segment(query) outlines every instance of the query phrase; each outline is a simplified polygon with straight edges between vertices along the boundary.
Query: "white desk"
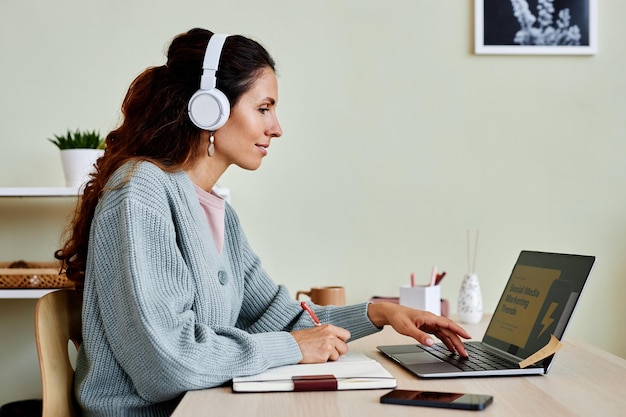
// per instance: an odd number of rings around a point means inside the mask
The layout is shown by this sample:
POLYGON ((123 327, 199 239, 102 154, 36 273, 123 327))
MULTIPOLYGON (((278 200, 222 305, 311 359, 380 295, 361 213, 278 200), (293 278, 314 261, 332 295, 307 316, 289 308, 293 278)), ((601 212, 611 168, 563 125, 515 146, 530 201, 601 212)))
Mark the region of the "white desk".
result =
MULTIPOLYGON (((266 416, 270 417, 293 416, 313 417, 332 416, 360 417, 427 416, 444 416, 459 417, 464 415, 512 417, 521 416, 623 416, 626 409, 626 396, 624 390, 626 375, 626 361, 601 349, 564 337, 564 347, 557 353, 549 375, 518 377, 436 379, 419 379, 384 357, 375 348, 379 345, 397 343, 414 343, 411 339, 397 334, 390 328, 385 328, 382 332, 350 343, 350 348, 363 351, 369 356, 377 360, 396 377, 398 388, 405 389, 463 392, 494 395, 494 403, 479 413, 468 411, 380 404, 378 398, 389 390, 283 393, 233 394, 230 387, 225 387, 187 392, 172 417, 247 416, 266 416)), ((487 317, 480 325, 464 326, 476 340, 481 338, 487 323, 487 317)))

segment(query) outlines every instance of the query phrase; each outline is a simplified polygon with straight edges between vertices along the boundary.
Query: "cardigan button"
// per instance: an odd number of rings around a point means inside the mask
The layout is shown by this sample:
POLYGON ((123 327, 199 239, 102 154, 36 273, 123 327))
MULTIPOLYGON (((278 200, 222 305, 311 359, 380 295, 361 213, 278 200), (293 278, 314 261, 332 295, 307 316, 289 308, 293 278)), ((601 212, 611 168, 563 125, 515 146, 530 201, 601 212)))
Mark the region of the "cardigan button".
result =
POLYGON ((228 276, 226 272, 222 270, 221 269, 218 273, 218 279, 221 284, 224 285, 228 282, 228 276))

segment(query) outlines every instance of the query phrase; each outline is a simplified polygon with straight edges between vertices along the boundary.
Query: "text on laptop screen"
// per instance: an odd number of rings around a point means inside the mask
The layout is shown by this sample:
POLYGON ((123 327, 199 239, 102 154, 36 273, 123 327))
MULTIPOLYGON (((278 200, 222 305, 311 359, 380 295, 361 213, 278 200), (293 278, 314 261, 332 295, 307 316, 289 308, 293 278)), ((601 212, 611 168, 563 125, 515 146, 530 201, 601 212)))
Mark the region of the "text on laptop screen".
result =
MULTIPOLYGON (((494 315, 494 320, 489 329, 488 335, 520 347, 526 346, 532 329, 540 310, 544 303, 549 290, 552 285, 562 273, 557 270, 521 265, 516 265, 503 297, 494 315)), ((544 321, 547 328, 551 321, 547 316, 544 321)))
POLYGON ((557 269, 517 264, 514 269, 485 335, 490 342, 494 342, 500 348, 521 357, 527 357, 547 344, 552 334, 560 338, 564 329, 559 329, 559 318, 569 315, 577 298, 580 294, 573 282, 568 281, 562 278, 562 272, 557 269))

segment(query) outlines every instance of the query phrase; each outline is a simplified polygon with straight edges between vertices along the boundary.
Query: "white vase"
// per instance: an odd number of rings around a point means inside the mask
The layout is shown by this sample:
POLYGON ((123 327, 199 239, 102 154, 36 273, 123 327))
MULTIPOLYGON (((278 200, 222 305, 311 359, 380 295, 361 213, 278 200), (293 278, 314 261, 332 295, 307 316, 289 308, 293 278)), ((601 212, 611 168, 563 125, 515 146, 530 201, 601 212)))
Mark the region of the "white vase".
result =
POLYGON ((464 275, 459 293, 457 309, 457 313, 461 322, 471 324, 478 323, 482 319, 483 313, 482 296, 478 276, 474 273, 464 275))
POLYGON ((89 175, 94 169, 94 165, 99 157, 103 155, 104 150, 98 149, 65 149, 60 151, 66 186, 69 187, 78 188, 84 185, 89 180, 89 175))

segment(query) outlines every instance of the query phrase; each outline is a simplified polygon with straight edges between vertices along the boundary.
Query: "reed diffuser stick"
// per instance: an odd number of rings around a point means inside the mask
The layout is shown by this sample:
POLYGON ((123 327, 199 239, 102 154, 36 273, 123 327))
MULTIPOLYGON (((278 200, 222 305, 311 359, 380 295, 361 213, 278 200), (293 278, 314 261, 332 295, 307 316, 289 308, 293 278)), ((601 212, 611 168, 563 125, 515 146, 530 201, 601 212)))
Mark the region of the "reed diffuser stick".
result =
POLYGON ((474 255, 473 264, 472 273, 476 273, 476 266, 477 252, 479 237, 479 229, 476 230, 475 244, 474 251, 474 255))
POLYGON ((467 269, 468 273, 476 273, 476 266, 477 252, 479 237, 479 229, 476 230, 475 245, 474 250, 473 263, 471 263, 470 258, 471 249, 470 236, 470 231, 471 230, 467 229, 467 269))
POLYGON ((470 231, 471 230, 467 229, 467 272, 469 273, 471 272, 470 253, 470 231))

